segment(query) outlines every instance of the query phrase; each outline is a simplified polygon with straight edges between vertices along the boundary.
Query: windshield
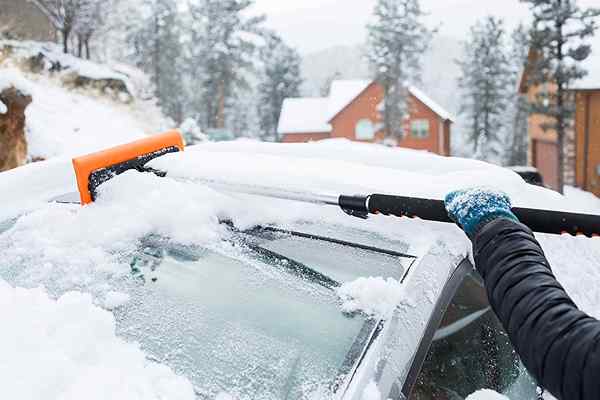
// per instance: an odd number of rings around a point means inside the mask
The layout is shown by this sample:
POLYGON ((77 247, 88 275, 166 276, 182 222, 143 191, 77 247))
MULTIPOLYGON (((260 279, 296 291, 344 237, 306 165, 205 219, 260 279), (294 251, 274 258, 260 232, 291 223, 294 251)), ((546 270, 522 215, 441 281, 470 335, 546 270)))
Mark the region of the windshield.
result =
POLYGON ((157 238, 149 238, 131 263, 139 283, 133 290, 131 302, 115 311, 118 333, 132 340, 138 341, 152 358, 171 367, 191 380, 200 398, 212 398, 219 393, 226 392, 240 398, 265 399, 301 399, 333 392, 356 362, 377 325, 376 321, 359 314, 347 315, 340 311, 339 302, 333 288, 356 277, 374 275, 401 278, 412 259, 294 235, 286 232, 256 230, 251 233, 235 233, 231 242, 209 249, 174 245, 157 238))

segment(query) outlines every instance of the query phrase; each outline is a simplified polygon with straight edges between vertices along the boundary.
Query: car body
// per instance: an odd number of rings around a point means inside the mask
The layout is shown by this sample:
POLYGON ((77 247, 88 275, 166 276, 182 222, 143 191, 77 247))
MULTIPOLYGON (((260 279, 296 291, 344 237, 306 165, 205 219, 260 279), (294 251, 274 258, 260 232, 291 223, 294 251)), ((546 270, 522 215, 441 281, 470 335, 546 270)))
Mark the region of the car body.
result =
MULTIPOLYGON (((537 399, 536 386, 523 367, 489 306, 481 281, 467 258, 451 255, 442 243, 433 243, 425 256, 417 257, 404 253, 410 244, 387 239, 359 229, 304 223, 290 230, 271 225, 238 231, 229 221, 222 221, 228 232, 227 240, 215 246, 198 246, 177 244, 163 237, 151 235, 144 237, 131 261, 131 276, 121 289, 133 298, 127 305, 114 310, 119 336, 140 343, 150 359, 165 364, 192 381, 198 398, 213 398, 223 391, 244 398, 314 398, 361 399, 366 387, 375 384, 384 399, 462 399, 480 388, 489 388, 525 399, 537 399), (373 317, 358 313, 343 314, 335 290, 342 284, 371 275, 401 281, 404 293, 389 315, 373 317)), ((16 218, 0 225, 0 231, 9 230, 16 218)))

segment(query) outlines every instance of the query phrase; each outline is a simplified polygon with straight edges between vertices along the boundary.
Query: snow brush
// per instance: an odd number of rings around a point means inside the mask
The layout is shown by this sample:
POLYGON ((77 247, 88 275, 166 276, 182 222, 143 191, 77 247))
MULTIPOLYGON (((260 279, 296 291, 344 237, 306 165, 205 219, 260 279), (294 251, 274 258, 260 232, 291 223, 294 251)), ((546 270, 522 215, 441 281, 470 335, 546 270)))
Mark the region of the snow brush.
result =
MULTIPOLYGON (((208 179, 187 178, 180 181, 203 184, 218 190, 317 204, 337 206, 349 215, 361 218, 367 218, 369 214, 379 214, 420 219, 437 222, 454 223, 447 214, 444 201, 439 200, 382 194, 358 195, 334 195, 301 191, 292 191, 278 188, 222 182, 208 179)), ((184 150, 183 140, 176 130, 159 135, 152 136, 134 142, 73 159, 73 165, 75 170, 82 206, 95 200, 97 187, 115 176, 132 169, 144 172, 152 172, 164 178, 168 173, 160 171, 144 166, 150 161, 165 154, 184 150)), ((536 233, 584 235, 589 237, 600 236, 600 215, 585 214, 559 211, 514 207, 512 211, 522 223, 536 233)))

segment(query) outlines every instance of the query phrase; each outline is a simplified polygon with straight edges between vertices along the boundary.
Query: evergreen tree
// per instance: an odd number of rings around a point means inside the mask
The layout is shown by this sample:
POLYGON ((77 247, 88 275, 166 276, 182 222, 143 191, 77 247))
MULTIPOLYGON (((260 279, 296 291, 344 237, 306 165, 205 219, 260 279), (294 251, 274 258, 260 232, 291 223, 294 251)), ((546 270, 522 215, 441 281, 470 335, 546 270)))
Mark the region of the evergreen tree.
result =
POLYGON ((511 68, 505 41, 506 32, 502 20, 489 16, 483 21, 476 23, 470 30, 470 39, 464 43, 464 58, 458 61, 461 71, 459 86, 462 91, 462 101, 460 112, 467 115, 468 121, 468 139, 474 147, 474 154, 489 161, 498 161, 501 154, 501 141, 506 134, 505 129, 505 114, 511 92, 511 68))
POLYGON ((422 21, 424 14, 420 6, 419 0, 377 0, 374 12, 375 23, 368 25, 368 46, 367 57, 374 71, 375 78, 383 87, 385 96, 383 113, 384 127, 387 135, 400 138, 404 135, 404 118, 408 114, 410 105, 407 101, 407 85, 409 81, 418 82, 420 78, 420 64, 422 54, 429 46, 434 31, 427 28, 422 21))
MULTIPOLYGON (((504 160, 506 165, 512 166, 527 165, 528 129, 529 104, 526 94, 518 94, 511 99, 507 115, 508 115, 507 126, 511 129, 506 148, 504 160)), ((527 58, 530 46, 530 32, 526 27, 521 24, 511 34, 510 60, 512 60, 512 83, 510 87, 516 88, 518 85, 527 62, 527 58)))
POLYGON ((264 140, 275 140, 277 136, 277 128, 283 102, 286 97, 299 97, 302 82, 301 73, 301 58, 297 51, 289 47, 277 35, 271 34, 265 39, 265 44, 260 51, 260 60, 262 65, 258 87, 258 111, 261 135, 264 140))
POLYGON ((531 85, 550 84, 554 90, 541 90, 532 106, 533 112, 547 116, 551 122, 543 124, 543 128, 555 131, 557 135, 557 139, 559 158, 559 191, 563 191, 564 177, 565 139, 569 125, 573 117, 574 103, 569 97, 569 89, 575 81, 585 76, 586 71, 581 68, 580 63, 588 57, 591 51, 591 46, 585 42, 594 35, 598 26, 595 17, 600 16, 600 9, 589 8, 584 10, 578 7, 576 0, 520 0, 529 4, 533 16, 532 45, 536 56, 531 69, 531 85))
POLYGON ((194 0, 190 5, 190 12, 194 20, 198 21, 193 34, 202 41, 193 43, 200 48, 195 52, 196 58, 200 57, 202 63, 196 66, 202 69, 198 84, 199 102, 204 109, 203 128, 224 128, 226 119, 226 108, 232 96, 237 95, 235 91, 248 91, 250 87, 247 76, 254 71, 255 64, 256 40, 262 33, 262 26, 265 16, 246 17, 247 10, 253 4, 253 0, 194 0))
POLYGON ((182 80, 180 68, 181 62, 181 50, 177 0, 143 0, 141 14, 143 21, 136 30, 132 30, 130 39, 133 44, 136 64, 152 77, 156 96, 165 114, 172 118, 179 124, 184 120, 184 101, 185 94, 182 87, 182 80))

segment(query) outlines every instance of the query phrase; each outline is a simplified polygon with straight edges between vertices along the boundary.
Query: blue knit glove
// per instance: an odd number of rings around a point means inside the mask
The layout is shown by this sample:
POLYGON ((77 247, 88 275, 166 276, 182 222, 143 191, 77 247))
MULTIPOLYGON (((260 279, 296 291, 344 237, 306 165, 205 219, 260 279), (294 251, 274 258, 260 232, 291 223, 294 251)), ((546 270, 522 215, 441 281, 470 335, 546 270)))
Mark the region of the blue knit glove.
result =
POLYGON ((483 188, 472 188, 470 189, 454 191, 448 194, 445 199, 445 205, 450 218, 458 224, 468 236, 471 240, 479 229, 496 218, 507 218, 519 222, 517 218, 511 211, 511 203, 509 198, 505 193, 483 188))

